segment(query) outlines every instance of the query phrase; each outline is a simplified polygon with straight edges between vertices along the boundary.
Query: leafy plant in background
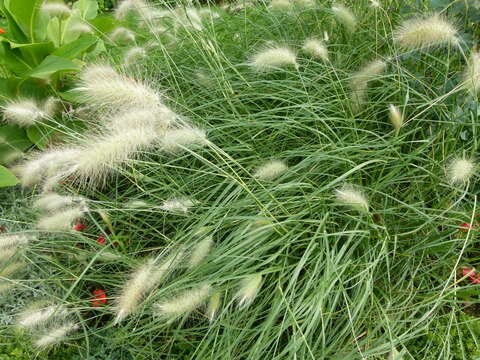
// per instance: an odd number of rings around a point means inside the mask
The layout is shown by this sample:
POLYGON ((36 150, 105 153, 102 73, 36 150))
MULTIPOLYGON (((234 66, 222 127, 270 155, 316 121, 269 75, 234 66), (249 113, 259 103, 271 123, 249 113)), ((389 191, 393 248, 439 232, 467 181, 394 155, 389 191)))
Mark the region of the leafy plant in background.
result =
MULTIPOLYGON (((2 103, 24 98, 33 99, 38 102, 43 101, 49 96, 60 96, 69 74, 79 71, 84 63, 105 50, 101 36, 104 31, 108 31, 113 22, 109 15, 98 16, 98 4, 96 0, 79 0, 72 4, 71 8, 64 3, 39 0, 0 0, 0 10, 4 18, 1 24, 2 29, 0 39, 0 64, 4 78, 0 78, 0 96, 2 103)), ((55 133, 55 124, 45 124, 30 126, 23 129, 16 125, 5 125, 0 127, 0 163, 4 164, 33 145, 43 149, 55 133)), ((17 183, 16 178, 3 167, 0 167, 0 186, 11 186, 17 183)))

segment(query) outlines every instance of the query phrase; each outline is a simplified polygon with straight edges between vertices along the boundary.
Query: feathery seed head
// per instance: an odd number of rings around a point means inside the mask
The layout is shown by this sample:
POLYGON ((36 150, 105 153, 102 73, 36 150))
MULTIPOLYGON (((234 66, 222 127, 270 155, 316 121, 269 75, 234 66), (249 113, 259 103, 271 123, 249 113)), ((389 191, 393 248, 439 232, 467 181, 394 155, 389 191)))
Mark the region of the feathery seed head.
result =
POLYGON ((334 4, 331 8, 331 10, 337 21, 344 25, 346 29, 350 32, 354 31, 357 25, 357 20, 355 16, 350 9, 345 6, 341 4, 334 4))
POLYGON ((272 0, 270 3, 270 8, 274 10, 286 10, 291 9, 293 4, 292 3, 290 0, 272 0))
POLYGON ((296 54, 290 49, 286 47, 275 47, 260 51, 253 55, 250 66, 257 71, 261 72, 275 70, 284 66, 293 65, 297 70, 299 66, 297 62, 296 54))
POLYGON ((93 82, 100 80, 108 80, 121 77, 121 75, 116 72, 111 66, 107 65, 94 64, 89 66, 85 67, 79 75, 79 77, 84 83, 88 83, 93 82))
POLYGON ((341 188, 336 190, 337 201, 342 204, 350 207, 360 212, 366 213, 369 209, 368 201, 364 194, 359 191, 354 189, 352 185, 346 184, 341 188))
POLYGON ((156 309, 156 315, 163 317, 174 318, 191 313, 193 311, 199 307, 204 304, 211 290, 211 286, 207 285, 205 285, 183 292, 173 299, 157 303, 154 305, 156 309))
POLYGON ((119 2, 117 6, 114 11, 114 15, 116 19, 120 20, 124 20, 128 15, 130 13, 136 11, 137 7, 137 5, 142 5, 145 3, 141 0, 126 0, 119 2))
POLYGON ((40 10, 44 13, 50 17, 57 17, 61 19, 64 19, 71 15, 72 10, 65 4, 57 2, 46 2, 41 5, 40 10))
POLYGON ((176 154, 186 149, 189 149, 198 146, 203 146, 208 144, 206 132, 200 129, 187 126, 184 127, 168 130, 160 140, 160 146, 162 150, 167 152, 176 154))
POLYGON ((198 11, 198 13, 202 19, 205 18, 212 20, 220 17, 220 15, 216 12, 208 8, 203 8, 198 11))
POLYGON ((208 302, 207 309, 207 316, 211 322, 214 320, 217 314, 221 304, 221 296, 219 292, 214 292, 210 297, 208 302))
POLYGON ((38 307, 38 306, 27 309, 21 312, 18 317, 17 323, 20 327, 27 328, 35 328, 48 322, 54 319, 64 318, 68 315, 69 311, 61 305, 48 305, 50 306, 38 307))
POLYGON ((181 28, 187 28, 193 29, 197 31, 203 31, 202 19, 197 9, 193 8, 183 8, 179 7, 172 13, 174 21, 174 25, 176 29, 181 28))
POLYGON ((147 54, 144 48, 140 47, 133 47, 126 52, 124 56, 124 62, 125 66, 130 66, 132 65, 139 60, 146 57, 147 54))
POLYGON ((398 134, 403 124, 403 115, 397 106, 390 104, 389 107, 389 118, 395 130, 395 133, 398 134))
POLYGON ((186 214, 189 210, 194 204, 195 203, 191 200, 187 198, 175 198, 167 200, 160 206, 162 210, 175 213, 182 212, 186 214))
POLYGON ((22 126, 31 126, 35 124, 45 117, 45 114, 33 100, 19 100, 8 103, 2 107, 4 120, 12 124, 22 126))
POLYGON ((55 97, 49 96, 43 105, 43 112, 45 116, 50 118, 54 116, 57 112, 61 101, 55 97))
POLYGON ((471 54, 468 64, 463 76, 463 87, 469 91, 472 95, 476 95, 480 90, 480 52, 474 50, 471 54))
POLYGON ((124 27, 118 27, 110 33, 110 39, 115 43, 134 43, 136 39, 135 33, 132 31, 124 27))
POLYGON ((49 212, 53 212, 58 211, 66 207, 71 207, 75 205, 79 205, 86 206, 84 198, 80 197, 64 196, 54 193, 49 193, 42 196, 34 202, 34 206, 39 209, 49 212))
POLYGON ((37 226, 39 230, 48 231, 66 231, 71 230, 74 222, 79 219, 83 216, 86 210, 82 207, 74 207, 51 215, 45 216, 39 219, 37 226))
POLYGON ((394 41, 403 48, 414 49, 423 49, 443 45, 457 45, 459 40, 458 37, 458 32, 454 25, 449 22, 440 15, 436 14, 426 18, 417 18, 404 21, 394 32, 394 41))
POLYGON ((22 234, 1 234, 0 237, 0 251, 4 251, 7 249, 16 248, 20 246, 23 246, 36 239, 36 237, 32 235, 22 234))
POLYGON ((44 349, 59 343, 64 340, 67 335, 74 331, 78 329, 78 325, 72 322, 68 322, 58 327, 49 329, 41 336, 34 342, 35 347, 40 349, 44 349))
POLYGON ((469 159, 463 158, 456 158, 450 162, 450 163, 447 167, 447 176, 449 181, 453 184, 457 184, 466 183, 474 174, 476 170, 476 166, 475 162, 469 159))
POLYGON ((1 249, 0 256, 0 264, 3 263, 10 261, 12 261, 14 256, 17 254, 18 249, 16 248, 7 248, 5 249, 1 249))
POLYGON ((254 300, 257 294, 261 287, 262 283, 262 274, 253 274, 246 277, 242 280, 240 284, 239 289, 236 295, 239 307, 248 307, 254 300))
POLYGON ((199 265, 209 253, 214 244, 213 239, 210 235, 207 235, 204 239, 199 242, 196 245, 193 249, 189 259, 188 267, 191 269, 199 265))
POLYGON ((95 32, 94 31, 91 26, 86 23, 83 23, 79 22, 70 26, 70 28, 69 28, 71 32, 79 34, 92 34, 95 32))
POLYGON ((150 129, 154 132, 161 134, 166 130, 171 123, 175 121, 177 115, 165 106, 160 104, 158 107, 144 110, 142 109, 135 109, 127 110, 124 112, 116 114, 112 117, 106 120, 109 128, 118 131, 129 131, 129 129, 150 129))
POLYGON ((265 163, 258 168, 255 172, 253 176, 261 180, 272 180, 278 177, 287 171, 288 167, 284 161, 278 160, 272 160, 265 163))
POLYGON ((26 268, 26 264, 24 262, 18 261, 16 262, 12 262, 5 266, 1 266, 0 269, 0 278, 9 278, 13 276, 16 273, 26 268))
POLYGON ((310 8, 317 6, 315 0, 292 0, 294 5, 301 7, 310 8))
POLYGON ((384 61, 380 60, 375 60, 368 63, 352 75, 350 82, 350 86, 353 92, 352 99, 357 109, 366 99, 366 93, 368 86, 369 82, 374 79, 379 75, 386 70, 387 65, 384 61))
POLYGON ((381 4, 379 0, 370 0, 371 6, 375 8, 377 8, 381 7, 381 4))
POLYGON ((326 47, 323 43, 324 42, 314 39, 310 39, 306 40, 302 48, 304 52, 305 52, 314 57, 322 60, 327 62, 329 60, 328 51, 326 47))
POLYGON ((13 163, 24 158, 25 154, 23 152, 15 150, 12 150, 12 151, 6 154, 2 159, 4 164, 8 165, 13 163))

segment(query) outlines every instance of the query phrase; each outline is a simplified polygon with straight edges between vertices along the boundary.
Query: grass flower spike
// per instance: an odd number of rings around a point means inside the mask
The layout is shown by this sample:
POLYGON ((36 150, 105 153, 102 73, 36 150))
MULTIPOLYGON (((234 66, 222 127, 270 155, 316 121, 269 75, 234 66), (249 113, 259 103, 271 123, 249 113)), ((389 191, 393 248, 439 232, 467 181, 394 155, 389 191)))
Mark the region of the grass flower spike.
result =
POLYGON ((31 235, 19 234, 1 234, 0 237, 0 251, 5 251, 10 248, 16 248, 20 246, 24 246, 36 238, 35 237, 31 235))
POLYGON ((15 125, 24 126, 31 126, 37 123, 41 120, 46 116, 45 112, 32 100, 19 100, 8 103, 2 107, 4 120, 11 124, 15 125))
POLYGON ((193 268, 199 265, 209 253, 214 244, 213 240, 211 236, 207 236, 197 244, 193 249, 189 259, 188 266, 189 268, 193 268))
POLYGON ((450 163, 447 167, 447 176, 450 183, 455 184, 467 183, 474 174, 476 170, 476 164, 472 160, 463 158, 456 158, 450 162, 450 163))
POLYGON ((181 212, 185 214, 188 212, 190 208, 194 205, 193 201, 187 198, 173 198, 175 199, 171 199, 164 201, 164 202, 160 207, 160 209, 164 210, 164 211, 176 213, 177 212, 181 212))
POLYGON ((297 58, 295 53, 291 49, 284 47, 274 47, 259 52, 254 55, 250 63, 250 66, 257 71, 261 72, 275 70, 282 67, 287 66, 294 66, 297 70, 299 66, 297 62, 297 58))
POLYGON ((79 34, 92 34, 95 32, 94 31, 91 26, 86 23, 84 23, 78 22, 78 23, 71 25, 69 29, 71 32, 79 34))
POLYGON ((162 317, 175 318, 183 315, 187 315, 205 303, 210 293, 211 289, 210 285, 204 285, 184 292, 173 298, 173 299, 157 303, 154 306, 156 311, 156 315, 162 317))
POLYGON ((160 146, 163 151, 170 153, 179 153, 183 151, 194 147, 207 145, 208 143, 206 132, 200 129, 195 128, 186 126, 188 127, 173 129, 168 130, 160 140, 160 146))
POLYGON ((85 200, 82 197, 64 196, 54 193, 49 193, 42 196, 37 200, 36 200, 34 204, 36 208, 46 211, 50 212, 54 212, 66 207, 70 207, 76 204, 80 203, 84 204, 85 200))
POLYGON ((389 118, 395 130, 395 134, 398 134, 403 124, 403 115, 399 109, 399 108, 392 104, 390 104, 389 107, 389 118))
POLYGON ((384 61, 380 60, 375 60, 368 63, 358 71, 352 75, 350 82, 350 86, 352 90, 353 94, 352 100, 354 105, 354 110, 355 112, 359 110, 362 103, 366 101, 367 94, 367 90, 369 82, 385 71, 387 65, 384 61))
POLYGON ((85 208, 76 207, 66 210, 47 216, 40 218, 38 222, 37 226, 39 230, 48 231, 66 231, 71 230, 74 222, 84 216, 85 208))
POLYGON ((293 5, 291 1, 292 0, 272 0, 270 3, 270 8, 274 10, 284 10, 291 9, 293 5))
POLYGON ((129 43, 134 43, 136 39, 135 33, 132 31, 124 27, 118 27, 110 33, 110 39, 115 43, 120 43, 124 44, 129 43))
POLYGON ((472 95, 476 95, 480 89, 480 52, 474 50, 471 55, 466 69, 463 76, 463 87, 469 91, 472 95))
POLYGON ((417 18, 404 21, 395 31, 394 36, 394 41, 403 48, 410 49, 422 49, 448 44, 456 46, 459 40, 458 36, 458 32, 454 25, 449 22, 440 15, 436 14, 427 18, 417 18))
POLYGON ((221 303, 221 297, 220 293, 216 292, 214 292, 210 297, 208 302, 207 309, 207 316, 211 322, 215 319, 218 313, 221 303))
POLYGON ((347 184, 341 188, 336 190, 337 201, 342 204, 351 207, 351 208, 364 213, 368 212, 369 206, 367 198, 359 191, 354 189, 353 186, 347 184))
POLYGON ((341 4, 334 4, 331 9, 331 10, 335 17, 337 21, 344 25, 346 29, 350 32, 354 31, 357 25, 357 20, 355 16, 350 9, 341 4))
POLYGON ((69 322, 54 328, 48 329, 45 334, 39 337, 34 343, 35 347, 40 349, 44 349, 59 343, 65 340, 66 336, 72 332, 78 329, 78 325, 72 322, 69 322))
POLYGON ((283 161, 279 160, 272 160, 267 162, 262 165, 255 171, 254 176, 255 177, 261 180, 273 180, 278 177, 284 173, 288 170, 288 166, 283 161))
POLYGON ((56 2, 45 2, 45 3, 41 5, 40 10, 47 15, 51 17, 57 17, 61 19, 64 19, 71 15, 72 10, 66 5, 62 3, 56 2))
POLYGON ((49 321, 54 319, 65 318, 68 314, 68 310, 61 306, 54 305, 50 305, 45 307, 28 309, 20 313, 17 321, 18 325, 24 328, 33 328, 38 327, 43 325, 49 321))
POLYGON ((328 51, 326 47, 323 43, 324 42, 314 39, 309 39, 307 40, 306 40, 302 48, 304 52, 310 55, 315 58, 328 62, 329 60, 328 51))
POLYGON ((236 295, 239 307, 248 307, 254 300, 261 287, 262 283, 262 274, 253 274, 248 276, 241 281, 239 289, 236 295))
POLYGON ((125 66, 130 66, 134 64, 139 60, 146 57, 147 54, 144 48, 140 47, 133 47, 126 52, 124 56, 124 62, 125 66))

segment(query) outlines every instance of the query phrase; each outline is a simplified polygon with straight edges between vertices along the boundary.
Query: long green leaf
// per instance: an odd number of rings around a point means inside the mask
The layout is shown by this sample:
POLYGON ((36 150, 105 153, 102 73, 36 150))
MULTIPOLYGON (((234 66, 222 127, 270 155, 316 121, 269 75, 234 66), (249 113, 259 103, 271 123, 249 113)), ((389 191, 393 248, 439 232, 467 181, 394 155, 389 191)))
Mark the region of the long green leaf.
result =
POLYGON ((0 187, 7 187, 14 186, 19 183, 19 181, 15 175, 9 170, 3 166, 0 165, 0 187))

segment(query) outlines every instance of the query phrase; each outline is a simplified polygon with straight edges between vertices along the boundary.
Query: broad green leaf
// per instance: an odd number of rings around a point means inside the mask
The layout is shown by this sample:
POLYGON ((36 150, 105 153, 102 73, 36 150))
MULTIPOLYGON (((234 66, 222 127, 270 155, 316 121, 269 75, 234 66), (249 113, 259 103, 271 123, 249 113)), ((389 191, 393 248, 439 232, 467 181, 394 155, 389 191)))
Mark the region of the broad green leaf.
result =
POLYGON ((15 175, 9 170, 3 166, 0 165, 0 187, 8 187, 18 185, 19 181, 15 175))
POLYGON ((4 101, 17 97, 19 84, 21 83, 21 78, 13 77, 15 76, 11 76, 7 78, 0 78, 0 99, 4 101))
POLYGON ((46 79, 57 73, 64 72, 75 72, 81 69, 80 67, 70 60, 65 58, 53 55, 51 55, 44 59, 41 64, 24 75, 24 77, 29 77, 41 79, 46 79))
POLYGON ((98 10, 98 5, 97 0, 79 0, 73 5, 73 9, 77 9, 80 10, 81 15, 83 19, 89 20, 93 19, 97 16, 98 10))
POLYGON ((91 48, 97 42, 98 38, 94 36, 87 35, 82 37, 55 50, 52 55, 60 56, 67 59, 73 59, 78 57, 91 48))
POLYGON ((6 66, 8 70, 12 72, 17 75, 21 75, 26 72, 32 69, 32 66, 25 61, 22 56, 20 50, 16 49, 11 49, 8 42, 0 42, 0 63, 6 66))
POLYGON ((8 25, 6 30, 9 38, 15 41, 22 42, 26 42, 27 38, 18 25, 15 20, 11 15, 6 9, 4 3, 5 0, 0 0, 0 9, 5 17, 8 25))
POLYGON ((34 66, 40 64, 43 59, 49 55, 54 49, 53 43, 51 42, 34 43, 26 44, 21 44, 10 42, 11 49, 15 49, 18 48, 23 56, 26 62, 34 66))
POLYGON ((24 129, 20 127, 13 125, 6 125, 4 126, 0 126, 0 146, 11 148, 16 150, 23 151, 32 146, 32 142, 28 138, 26 133, 24 129))
POLYGON ((88 60, 95 61, 98 55, 107 51, 106 50, 105 44, 103 40, 99 39, 96 44, 94 48, 87 54, 86 60, 88 60))
POLYGON ((54 135, 54 131, 49 127, 44 126, 40 125, 37 125, 27 128, 27 133, 28 137, 36 146, 42 150, 45 150, 46 146, 53 136, 54 135))
POLYGON ((46 23, 47 19, 45 15, 41 13, 40 8, 44 0, 4 0, 4 4, 5 8, 10 14, 27 38, 32 42, 40 42, 44 40, 46 35, 46 23))
POLYGON ((91 20, 90 19, 90 24, 99 32, 105 34, 111 32, 114 28, 118 26, 118 21, 111 15, 103 15, 91 20))

